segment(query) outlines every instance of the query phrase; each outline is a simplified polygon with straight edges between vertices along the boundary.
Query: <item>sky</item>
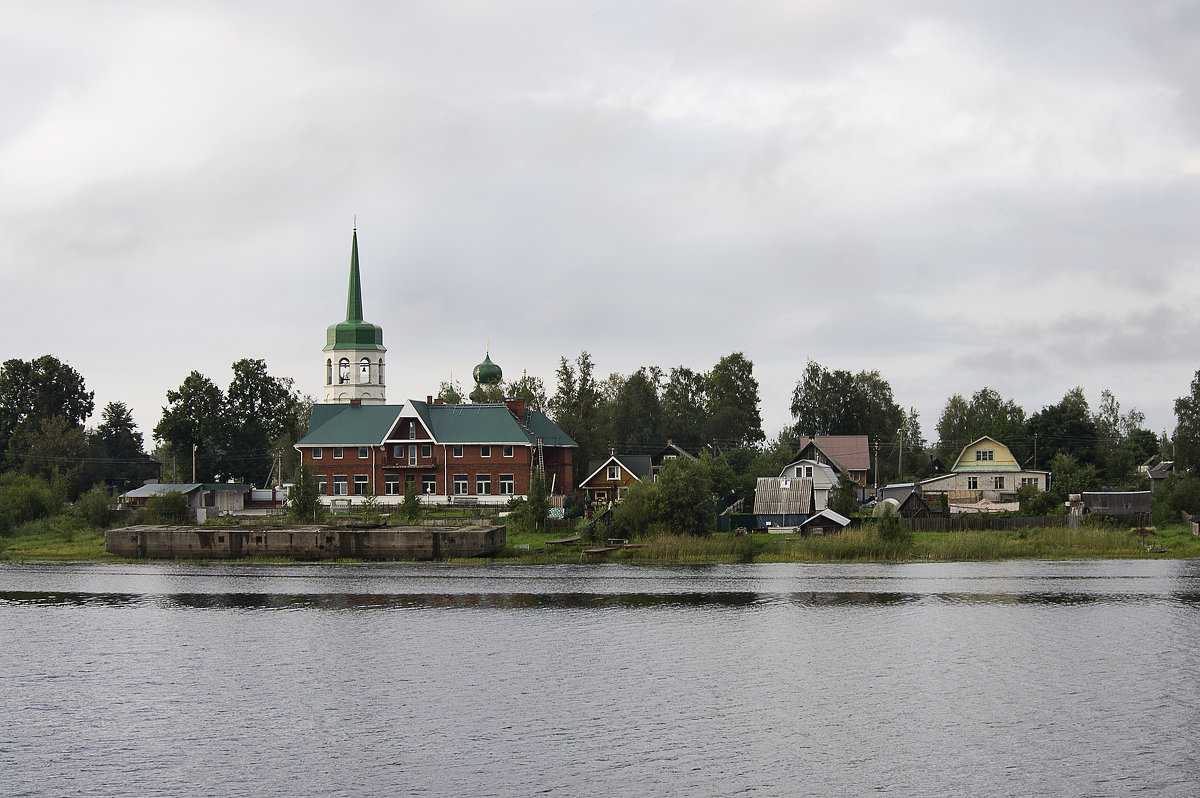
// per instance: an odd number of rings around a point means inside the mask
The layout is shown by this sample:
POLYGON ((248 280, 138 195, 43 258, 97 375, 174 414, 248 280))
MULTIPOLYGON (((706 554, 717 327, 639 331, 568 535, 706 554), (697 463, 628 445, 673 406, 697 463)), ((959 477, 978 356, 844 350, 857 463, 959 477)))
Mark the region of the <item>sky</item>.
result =
POLYGON ((384 327, 389 401, 426 397, 452 376, 466 387, 487 346, 507 377, 540 376, 553 394, 558 361, 589 351, 599 377, 649 366, 706 370, 735 350, 753 361, 768 438, 790 424, 791 392, 809 359, 830 369, 879 370, 931 440, 947 397, 991 387, 1033 413, 1081 386, 1095 411, 1104 388, 1157 432, 1174 429, 1173 405, 1200 368, 1200 12, 1197 2, 985 1, 605 2, 81 2, 6 2, 0 45, 0 360, 53 354, 82 373, 99 411, 111 400, 127 404, 149 443, 167 397, 195 369, 225 388, 234 360, 259 357, 304 394, 321 397, 325 327, 344 319, 351 233, 357 222, 365 318, 384 327))

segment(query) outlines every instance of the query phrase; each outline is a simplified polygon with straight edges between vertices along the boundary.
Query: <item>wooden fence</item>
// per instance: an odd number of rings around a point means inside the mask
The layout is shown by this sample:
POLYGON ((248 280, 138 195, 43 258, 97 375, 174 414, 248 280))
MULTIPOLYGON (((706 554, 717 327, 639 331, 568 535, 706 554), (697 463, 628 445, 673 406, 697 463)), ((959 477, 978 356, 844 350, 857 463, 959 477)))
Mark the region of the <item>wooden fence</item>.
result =
POLYGON ((1064 527, 1069 525, 1070 516, 1066 514, 1043 516, 1003 516, 983 514, 955 514, 948 516, 931 516, 923 518, 900 519, 913 531, 936 531, 941 532, 994 530, 1007 531, 1043 527, 1064 527))

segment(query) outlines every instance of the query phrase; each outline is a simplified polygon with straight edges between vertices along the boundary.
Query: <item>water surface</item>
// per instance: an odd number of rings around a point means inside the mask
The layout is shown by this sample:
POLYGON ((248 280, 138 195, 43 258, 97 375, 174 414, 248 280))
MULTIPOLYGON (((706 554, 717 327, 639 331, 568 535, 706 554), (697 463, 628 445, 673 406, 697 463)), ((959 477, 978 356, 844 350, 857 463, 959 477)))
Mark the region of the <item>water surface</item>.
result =
POLYGON ((1187 561, 1092 561, 961 564, 802 564, 659 567, 608 565, 568 566, 133 564, 0 564, 0 778, 6 795, 673 795, 1193 795, 1200 774, 1191 734, 1200 710, 1195 680, 1200 648, 1200 564, 1187 561))

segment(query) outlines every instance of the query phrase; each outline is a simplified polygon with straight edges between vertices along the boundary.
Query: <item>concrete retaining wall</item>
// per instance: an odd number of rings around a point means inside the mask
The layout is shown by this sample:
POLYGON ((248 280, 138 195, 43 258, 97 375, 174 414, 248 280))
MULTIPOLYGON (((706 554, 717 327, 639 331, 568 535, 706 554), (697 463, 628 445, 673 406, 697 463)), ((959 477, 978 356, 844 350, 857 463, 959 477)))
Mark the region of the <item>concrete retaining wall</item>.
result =
POLYGON ((374 560, 431 560, 488 555, 504 548, 506 541, 505 527, 483 526, 436 529, 409 527, 352 530, 311 526, 279 530, 204 529, 189 527, 134 526, 106 531, 106 551, 116 555, 131 558, 176 559, 228 559, 246 557, 274 557, 316 560, 347 558, 374 560))

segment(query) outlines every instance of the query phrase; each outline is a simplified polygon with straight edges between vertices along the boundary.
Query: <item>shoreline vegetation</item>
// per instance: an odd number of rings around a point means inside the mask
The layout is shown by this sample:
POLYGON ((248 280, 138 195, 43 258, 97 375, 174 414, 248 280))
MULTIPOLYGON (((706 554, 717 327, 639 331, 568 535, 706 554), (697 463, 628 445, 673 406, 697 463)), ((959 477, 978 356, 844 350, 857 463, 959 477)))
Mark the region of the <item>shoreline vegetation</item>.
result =
MULTIPOLYGON (((454 562, 508 564, 624 563, 629 564, 693 564, 807 562, 941 562, 1027 560, 1200 558, 1200 540, 1183 523, 1151 527, 1148 537, 1126 526, 1084 524, 1078 527, 1049 527, 1010 531, 915 532, 895 540, 870 523, 824 537, 802 537, 798 535, 717 533, 706 537, 667 534, 638 538, 636 548, 622 548, 597 554, 584 553, 601 545, 582 541, 566 544, 548 543, 563 537, 562 531, 509 533, 505 549, 495 555, 454 562)), ((74 523, 58 523, 60 519, 45 519, 13 529, 0 537, 0 561, 128 561, 105 552, 103 530, 74 523)), ((245 561, 287 563, 291 559, 249 560, 245 561)), ((238 526, 253 527, 263 522, 255 521, 238 526)))

